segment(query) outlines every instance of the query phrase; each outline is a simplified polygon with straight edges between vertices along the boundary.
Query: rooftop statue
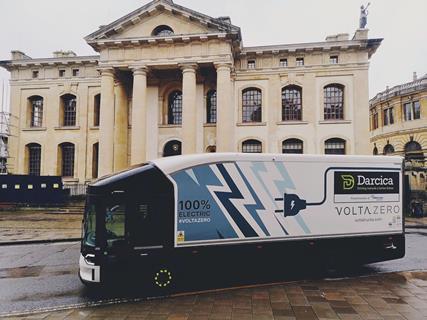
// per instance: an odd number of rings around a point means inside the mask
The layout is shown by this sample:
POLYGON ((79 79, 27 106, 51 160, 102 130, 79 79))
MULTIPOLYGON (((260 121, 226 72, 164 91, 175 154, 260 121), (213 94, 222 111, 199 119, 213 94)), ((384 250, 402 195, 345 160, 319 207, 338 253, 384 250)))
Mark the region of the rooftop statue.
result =
POLYGON ((360 9, 360 17, 359 28, 364 29, 366 27, 367 23, 367 17, 369 13, 368 10, 367 10, 370 5, 370 1, 364 8, 363 4, 360 9))

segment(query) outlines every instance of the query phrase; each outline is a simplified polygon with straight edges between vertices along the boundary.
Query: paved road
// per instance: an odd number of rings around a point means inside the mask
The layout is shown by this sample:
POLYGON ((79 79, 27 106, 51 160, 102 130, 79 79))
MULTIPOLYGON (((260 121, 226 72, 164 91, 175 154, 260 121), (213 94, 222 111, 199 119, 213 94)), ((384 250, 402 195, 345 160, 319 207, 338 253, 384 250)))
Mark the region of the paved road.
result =
MULTIPOLYGON (((79 250, 79 243, 64 243, 56 244, 0 247, 0 315, 38 310, 46 310, 68 306, 96 304, 117 299, 125 299, 138 297, 138 294, 125 292, 105 292, 102 296, 96 295, 86 290, 77 277, 79 250)), ((316 278, 331 278, 350 277, 387 272, 425 269, 427 265, 427 255, 424 250, 427 238, 427 229, 410 229, 407 234, 407 244, 406 257, 400 260, 368 265, 357 269, 336 271, 332 270, 323 271, 315 275, 316 278)), ((308 275, 300 271, 280 278, 271 278, 272 281, 283 280, 298 280, 305 279, 308 275)), ((231 280, 227 283, 217 286, 236 286, 242 284, 241 278, 238 282, 231 280)))

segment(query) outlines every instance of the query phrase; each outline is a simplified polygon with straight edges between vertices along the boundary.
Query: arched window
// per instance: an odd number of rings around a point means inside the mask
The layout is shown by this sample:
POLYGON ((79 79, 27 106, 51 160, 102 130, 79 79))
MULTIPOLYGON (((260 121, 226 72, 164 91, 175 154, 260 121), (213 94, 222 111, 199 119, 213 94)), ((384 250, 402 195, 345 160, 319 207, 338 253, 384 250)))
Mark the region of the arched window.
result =
POLYGON ((98 172, 99 154, 99 143, 94 143, 92 149, 92 178, 98 178, 98 172))
POLYGON ((260 141, 253 139, 249 139, 251 140, 247 140, 242 143, 242 152, 245 153, 262 153, 262 144, 260 141))
POLYGON ((391 144, 387 144, 384 148, 383 150, 383 154, 385 155, 389 155, 394 153, 395 152, 394 148, 391 144))
POLYGON ((60 166, 61 172, 60 170, 60 175, 64 177, 73 177, 74 175, 74 166, 75 148, 74 144, 70 143, 63 143, 59 145, 59 153, 60 159, 59 159, 60 166))
POLYGON ((299 139, 291 138, 293 139, 288 139, 282 142, 282 153, 302 154, 303 152, 303 141, 302 141, 299 139))
POLYGON ((378 148, 375 146, 373 150, 373 155, 378 155, 378 148))
POLYGON ((214 145, 210 146, 208 146, 206 150, 206 152, 211 153, 215 153, 216 151, 216 146, 214 145))
POLYGON ((182 124, 182 92, 177 90, 169 94, 168 99, 168 124, 173 124, 177 125, 182 124))
POLYGON ((76 124, 76 96, 75 96, 71 94, 66 94, 61 97, 62 108, 62 126, 75 126, 76 124))
POLYGON ((31 108, 30 125, 32 127, 42 127, 43 113, 43 98, 39 96, 33 96, 29 98, 30 108, 31 108))
POLYGON ((166 143, 163 150, 163 157, 166 157, 180 155, 182 154, 181 148, 182 150, 182 145, 180 141, 174 140, 173 140, 166 143))
POLYGON ((157 26, 152 32, 152 36, 158 36, 158 37, 174 35, 174 32, 172 28, 166 25, 159 25, 161 26, 157 26))
POLYGON ((424 159, 424 154, 423 154, 421 145, 417 142, 415 141, 411 141, 407 143, 404 148, 405 154, 405 159, 410 160, 419 160, 423 161, 424 159))
POLYGON ((207 99, 206 103, 207 109, 207 123, 216 123, 217 121, 217 94, 216 90, 210 90, 207 94, 206 99, 207 99))
POLYGON ((247 88, 242 93, 242 122, 262 122, 262 93, 260 89, 254 88, 247 88))
POLYGON ((344 86, 337 84, 332 84, 324 87, 324 120, 344 120, 344 86))
POLYGON ((345 140, 338 138, 332 138, 325 141, 325 154, 344 154, 346 153, 345 148, 345 144, 346 144, 345 140))
POLYGON ((96 127, 100 125, 100 112, 101 96, 100 94, 96 94, 94 98, 94 114, 93 125, 96 127))
POLYGON ((282 89, 282 121, 298 121, 302 120, 302 88, 297 86, 288 86, 282 89))
POLYGON ((28 175, 35 176, 40 176, 41 160, 41 147, 39 144, 35 143, 31 143, 26 146, 27 152, 28 161, 27 163, 28 175))

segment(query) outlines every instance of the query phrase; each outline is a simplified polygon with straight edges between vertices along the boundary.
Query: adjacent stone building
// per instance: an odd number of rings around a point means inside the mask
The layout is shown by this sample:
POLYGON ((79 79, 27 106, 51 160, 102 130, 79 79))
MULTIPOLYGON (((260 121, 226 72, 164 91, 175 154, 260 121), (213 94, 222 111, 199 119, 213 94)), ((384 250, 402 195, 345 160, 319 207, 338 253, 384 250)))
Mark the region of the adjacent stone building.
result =
POLYGON ((368 29, 358 29, 351 39, 347 33, 329 36, 322 42, 250 47, 243 46, 240 28, 232 24, 229 17, 213 18, 181 6, 170 0, 155 0, 116 21, 104 26, 84 39, 100 55, 78 56, 71 52, 56 52, 52 58, 33 59, 21 52, 13 51, 11 60, 1 61, 0 65, 11 72, 11 111, 14 119, 18 119, 10 141, 10 154, 14 173, 62 175, 66 184, 84 183, 98 176, 118 171, 153 158, 184 153, 220 152, 325 153, 370 154, 369 135, 368 71, 369 61, 383 39, 368 39, 368 29))
POLYGON ((413 81, 387 89, 377 94, 374 98, 370 100, 370 141, 373 154, 396 155, 400 155, 405 157, 407 175, 409 176, 410 187, 413 192, 414 198, 427 198, 426 189, 427 191, 427 169, 426 165, 427 149, 427 74, 418 79, 415 73, 413 81))

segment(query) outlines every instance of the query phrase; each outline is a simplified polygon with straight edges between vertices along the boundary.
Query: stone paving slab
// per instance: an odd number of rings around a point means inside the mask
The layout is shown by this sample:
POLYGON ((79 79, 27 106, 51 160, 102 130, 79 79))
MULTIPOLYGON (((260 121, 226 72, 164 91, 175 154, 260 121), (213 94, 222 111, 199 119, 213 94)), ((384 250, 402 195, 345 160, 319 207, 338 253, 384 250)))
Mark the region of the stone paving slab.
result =
POLYGON ((417 227, 427 228, 427 215, 426 217, 416 218, 411 217, 407 218, 405 218, 405 226, 414 228, 417 227))
POLYGON ((16 211, 0 211, 0 243, 9 242, 50 240, 79 238, 81 235, 81 227, 82 215, 78 214, 56 214, 40 212, 39 210, 33 212, 27 209, 28 210, 16 211))
POLYGON ((293 319, 302 320, 330 320, 334 319, 349 320, 408 320, 427 319, 427 271, 384 274, 360 278, 333 280, 303 281, 299 282, 230 289, 161 299, 148 301, 91 307, 12 317, 7 317, 3 319, 38 319, 49 320, 98 319, 201 320, 225 319, 236 320, 289 320, 293 319))

